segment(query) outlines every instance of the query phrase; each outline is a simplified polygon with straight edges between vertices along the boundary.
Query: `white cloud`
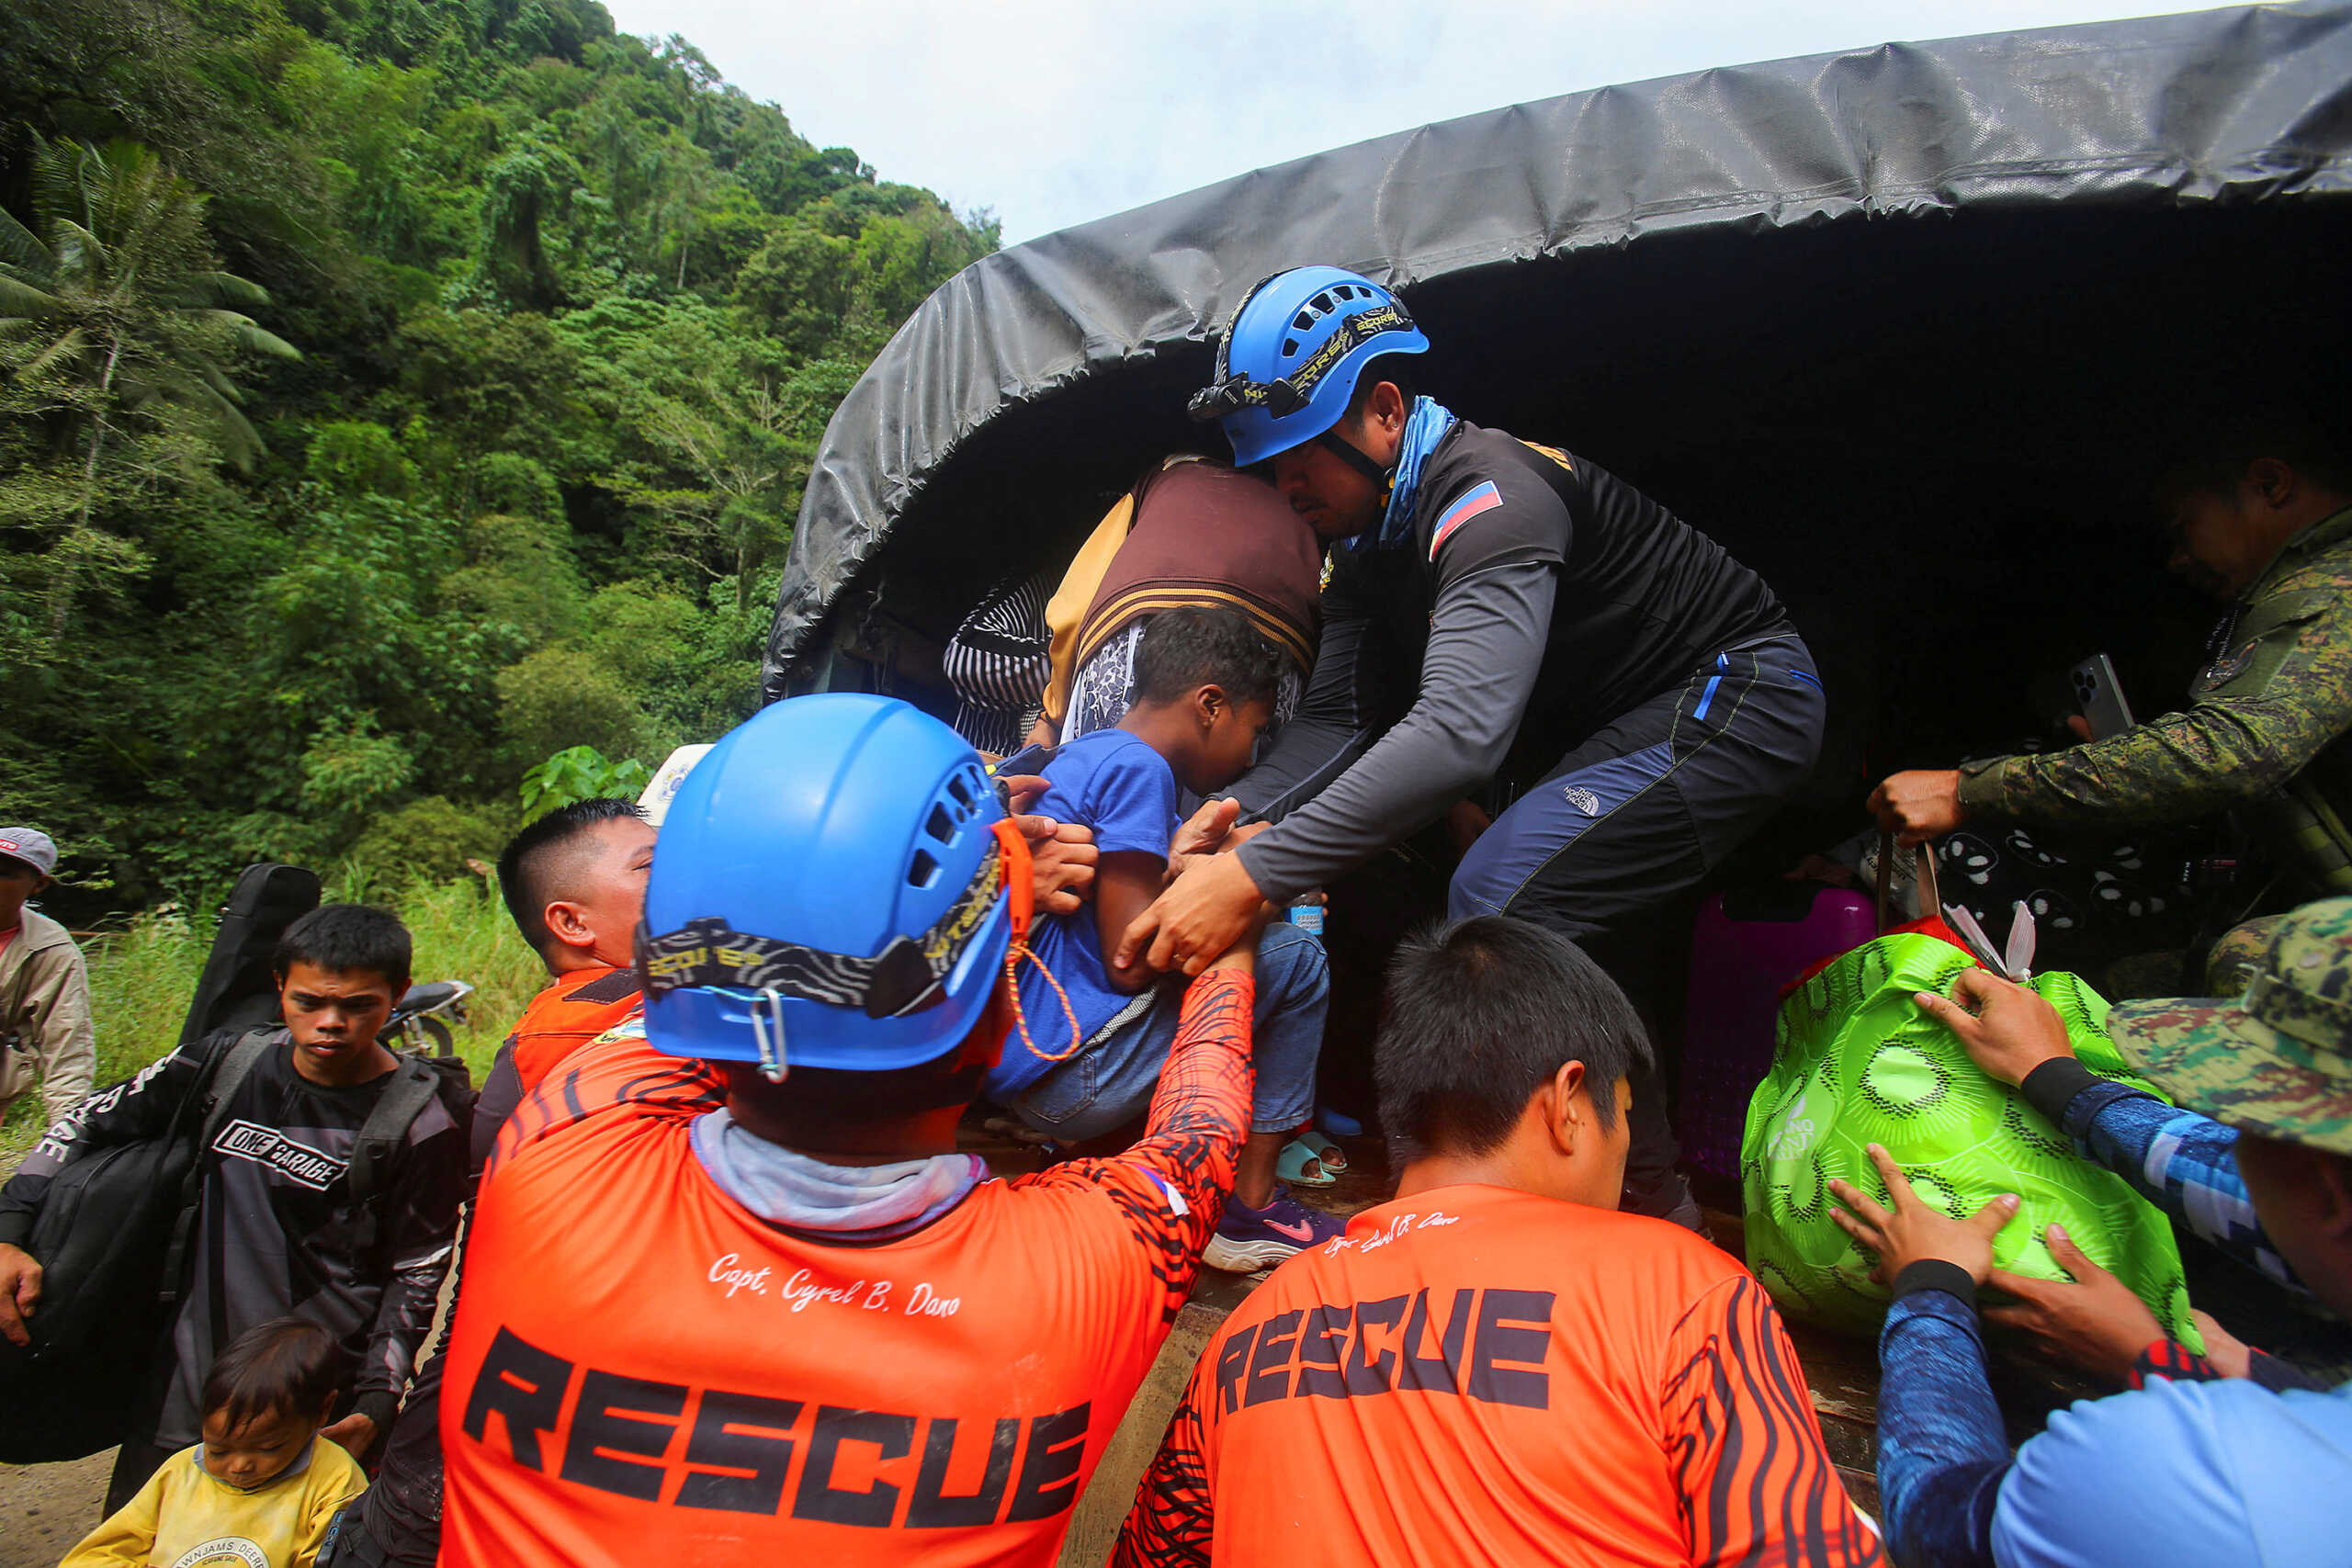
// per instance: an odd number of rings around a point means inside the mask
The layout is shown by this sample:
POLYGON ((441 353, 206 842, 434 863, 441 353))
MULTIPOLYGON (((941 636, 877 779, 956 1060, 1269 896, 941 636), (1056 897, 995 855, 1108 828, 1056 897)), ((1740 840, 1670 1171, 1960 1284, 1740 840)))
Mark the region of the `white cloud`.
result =
POLYGON ((882 0, 754 6, 737 0, 605 0, 622 30, 651 36, 683 34, 748 94, 777 102, 801 132, 820 145, 850 145, 886 178, 930 186, 958 208, 993 208, 1010 243, 1329 147, 1504 105, 1719 65, 1849 49, 1883 41, 2060 25, 2145 13, 2149 6, 2084 0, 1916 0, 1905 5, 1739 3, 1733 0, 1447 0, 1415 16, 1363 0, 1309 0, 1181 8, 1110 0, 882 0))

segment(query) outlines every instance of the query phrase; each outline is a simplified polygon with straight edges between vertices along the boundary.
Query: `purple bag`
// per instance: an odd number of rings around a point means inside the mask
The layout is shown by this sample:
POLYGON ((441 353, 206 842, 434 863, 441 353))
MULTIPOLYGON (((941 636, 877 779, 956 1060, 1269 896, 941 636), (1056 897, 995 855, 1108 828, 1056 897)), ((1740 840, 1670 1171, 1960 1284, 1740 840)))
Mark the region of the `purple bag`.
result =
POLYGON ((1702 903, 1694 925, 1686 1008, 1677 1125, 1685 1159, 1708 1173, 1736 1182, 1748 1103, 1773 1060, 1775 1022, 1781 990, 1809 967, 1871 940, 1877 934, 1873 902, 1864 894, 1812 882, 1778 882, 1712 896, 1702 903))

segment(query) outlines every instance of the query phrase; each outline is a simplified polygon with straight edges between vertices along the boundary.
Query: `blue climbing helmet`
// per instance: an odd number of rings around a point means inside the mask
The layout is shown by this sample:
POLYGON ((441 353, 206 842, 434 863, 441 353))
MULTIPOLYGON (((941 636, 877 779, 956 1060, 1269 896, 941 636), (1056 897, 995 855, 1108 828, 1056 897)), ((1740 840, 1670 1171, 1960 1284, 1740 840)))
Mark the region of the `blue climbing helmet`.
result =
POLYGON ((1236 467, 1250 467, 1332 430, 1347 410, 1362 367, 1375 356, 1426 353, 1430 343, 1391 292, 1356 273, 1319 265, 1289 269, 1261 281, 1242 299, 1220 342, 1213 383, 1192 398, 1188 411, 1195 421, 1218 420, 1232 445, 1236 467))
POLYGON ((728 734, 688 773, 662 824, 636 947, 649 1039, 659 1049, 683 1057, 756 1062, 774 1081, 795 1066, 883 1071, 933 1061, 961 1043, 978 1022, 1012 942, 1026 931, 1031 895, 1028 853, 972 748, 945 726, 899 699, 841 693, 775 703, 728 734))

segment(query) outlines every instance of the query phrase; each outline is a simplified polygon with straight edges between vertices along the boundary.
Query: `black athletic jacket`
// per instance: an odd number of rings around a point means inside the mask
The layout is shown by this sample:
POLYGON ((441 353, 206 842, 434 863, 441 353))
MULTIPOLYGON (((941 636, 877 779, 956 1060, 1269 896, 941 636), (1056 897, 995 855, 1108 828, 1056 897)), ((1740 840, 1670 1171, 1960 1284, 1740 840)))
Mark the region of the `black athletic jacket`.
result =
POLYGON ((1275 902, 1316 887, 1419 829, 1503 771, 1515 748, 1544 767, 1600 727, 1688 679, 1719 650, 1790 629, 1784 610, 1766 584, 1713 541, 1606 471, 1571 455, 1532 447, 1505 434, 1458 422, 1423 465, 1408 546, 1340 552, 1323 600, 1324 624, 1317 662, 1300 714, 1282 729, 1269 755, 1230 790, 1250 813, 1279 823, 1238 852, 1262 892, 1275 902))
MULTIPOLYGON (((183 1303, 170 1330, 171 1368, 159 1370, 161 1404, 153 1441, 166 1450, 187 1446, 200 1437, 202 1382, 215 1356, 236 1336, 269 1318, 291 1314, 316 1321, 339 1337, 358 1365, 354 1385, 338 1414, 363 1413, 386 1429, 429 1326, 449 1258, 466 1181, 467 1139, 463 1121, 439 1098, 418 1113, 374 1196, 376 1245, 364 1250, 356 1244, 359 1206, 350 1200, 343 1176, 367 1115, 393 1075, 342 1089, 311 1084, 293 1066, 290 1048, 260 1055, 229 1104, 204 1163, 203 1185, 183 1303)), ((0 1240, 22 1245, 48 1183, 66 1163, 105 1146, 163 1134, 213 1054, 233 1044, 237 1032, 225 1032, 164 1057, 133 1077, 94 1096, 47 1134, 0 1192, 0 1240)))

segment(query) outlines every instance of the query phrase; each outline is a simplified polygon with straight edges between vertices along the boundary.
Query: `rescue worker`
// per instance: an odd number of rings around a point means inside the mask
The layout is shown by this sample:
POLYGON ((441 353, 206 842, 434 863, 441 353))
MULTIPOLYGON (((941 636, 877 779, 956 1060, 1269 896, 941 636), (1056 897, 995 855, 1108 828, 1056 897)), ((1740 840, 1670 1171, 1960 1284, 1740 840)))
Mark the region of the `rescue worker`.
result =
POLYGON ((1051 1562, 1075 1501, 1189 1291, 1202 1248, 1223 1211, 1250 1109, 1254 928, 1193 983, 1142 1141, 1126 1153, 1003 1183, 955 1145, 957 1119, 1013 1028, 1042 1041, 1062 1021, 1022 1018, 1008 977, 1035 897, 1027 849, 967 744, 902 702, 839 694, 777 704, 730 733, 690 773, 664 819, 639 945, 645 1017, 573 1052, 514 1112, 483 1183, 452 1333, 443 1407, 443 1563, 703 1562, 1051 1562))
POLYGON ((1976 819, 2085 829, 2186 822, 2227 811, 2236 814, 2305 897, 2352 892, 2352 446, 2299 418, 2255 417, 2222 433, 2209 459, 2183 466, 2158 486, 2174 572, 2230 604, 2185 707, 2109 738, 2048 754, 1994 757, 1951 770, 1910 770, 1885 778, 1870 796, 1869 807, 1906 846, 1937 838, 1976 819))
MULTIPOLYGON (((496 1056, 472 1119, 471 1182, 478 1183, 497 1136, 522 1097, 582 1046, 636 1016, 642 1000, 631 947, 643 914, 658 819, 646 805, 611 797, 593 797, 557 808, 526 827, 501 852, 499 887, 518 930, 547 964, 551 983, 536 996, 496 1056)), ((340 1568, 430 1568, 438 1553, 443 1491, 439 1404, 446 1359, 447 1333, 418 1370, 393 1428, 373 1485, 338 1524, 334 1562, 340 1568)), ((1030 844, 1036 907, 1068 912, 1091 886, 1096 852, 1087 830, 1026 814, 1013 820, 1030 844)))
MULTIPOLYGON (((1589 460, 1473 424, 1414 390, 1410 367, 1430 344, 1391 292, 1351 272, 1315 265, 1275 274, 1245 296, 1221 342, 1215 383, 1192 400, 1194 418, 1220 420, 1240 468, 1271 464, 1276 487, 1334 550, 1317 660, 1301 713, 1233 792, 1247 812, 1272 824, 1229 853, 1190 858, 1164 896, 1129 928, 1118 962, 1147 947, 1154 966, 1192 970, 1230 943, 1258 908, 1318 888, 1497 782, 1521 793, 1465 854, 1451 884, 1450 914, 1510 913, 1545 926, 1582 944, 1640 1000, 1657 917, 1804 783, 1818 752, 1826 701, 1806 649, 1770 587, 1706 536, 1589 460)), ((1696 1223, 1656 1092, 1637 1085, 1629 1206, 1696 1223)), ((1198 818, 1196 840, 1230 818, 1198 818)))
POLYGON ((1117 1561, 1125 1568, 1276 1563, 1309 1543, 1317 1561, 1387 1564, 1782 1564, 1852 1568, 1882 1562, 1877 1540, 1837 1479, 1796 1359, 1763 1287, 1724 1252, 1660 1220, 1615 1213, 1627 1146, 1627 1075, 1646 1051, 1639 1019, 1594 963, 1558 935, 1509 918, 1482 917, 1406 942, 1392 964, 1377 1059, 1382 1120, 1403 1158, 1396 1201, 1356 1214, 1343 1237, 1290 1258, 1234 1312, 1206 1347, 1130 1516, 1117 1561))

